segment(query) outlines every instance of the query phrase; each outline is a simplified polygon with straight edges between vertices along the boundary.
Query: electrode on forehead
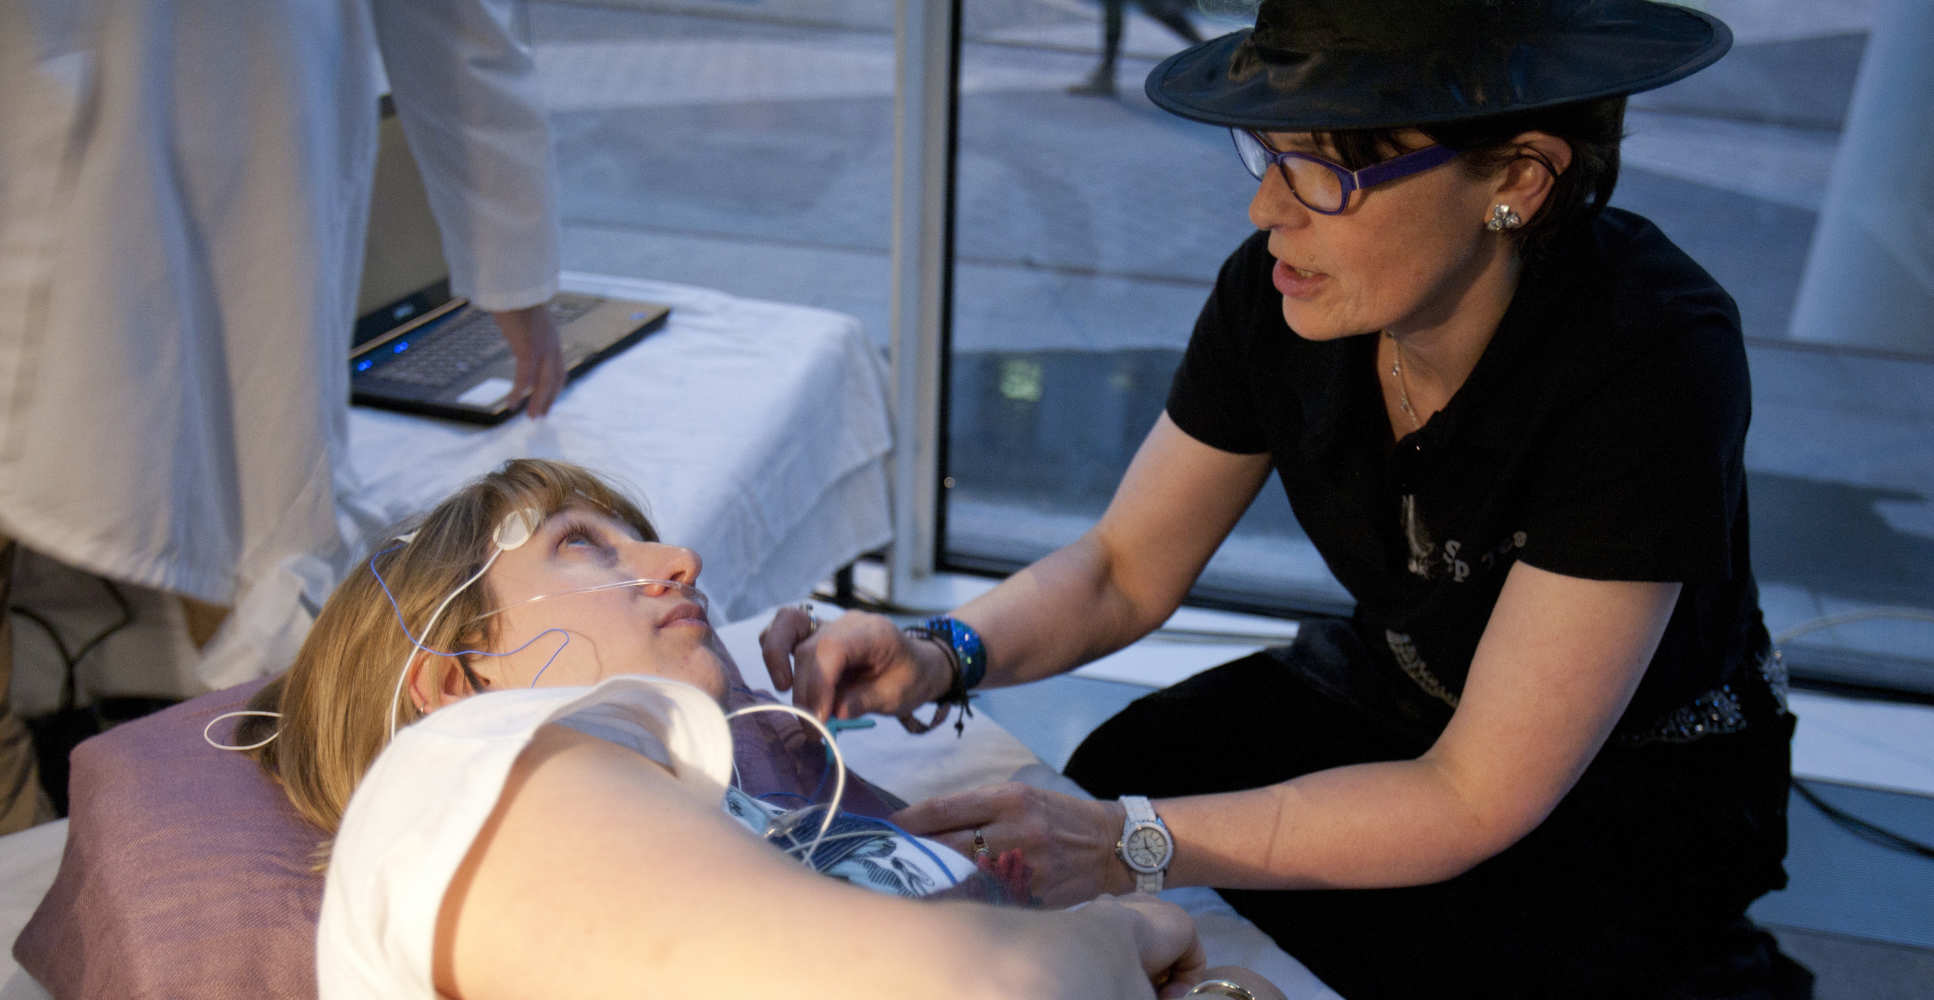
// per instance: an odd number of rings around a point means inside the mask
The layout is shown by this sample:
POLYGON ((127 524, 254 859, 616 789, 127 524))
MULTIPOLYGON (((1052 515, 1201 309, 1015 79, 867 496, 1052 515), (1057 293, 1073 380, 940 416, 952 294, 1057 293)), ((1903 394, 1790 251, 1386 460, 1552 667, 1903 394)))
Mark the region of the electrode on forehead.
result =
POLYGON ((505 551, 517 549, 527 542, 533 535, 540 521, 538 513, 533 508, 525 507, 510 512, 497 527, 494 538, 497 548, 505 551))

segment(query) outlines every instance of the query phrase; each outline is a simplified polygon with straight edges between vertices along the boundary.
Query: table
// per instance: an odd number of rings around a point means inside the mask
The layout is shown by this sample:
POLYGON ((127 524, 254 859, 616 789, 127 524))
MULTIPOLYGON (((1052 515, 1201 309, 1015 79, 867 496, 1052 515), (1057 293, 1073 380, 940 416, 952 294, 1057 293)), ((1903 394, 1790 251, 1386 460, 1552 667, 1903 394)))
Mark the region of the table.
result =
MULTIPOLYGON (((840 567, 891 540, 887 463, 891 445, 885 360, 850 316, 814 308, 741 298, 703 288, 566 272, 566 289, 667 303, 673 310, 665 325, 570 384, 544 420, 517 417, 491 428, 352 406, 348 417, 349 464, 338 472, 343 536, 353 552, 369 552, 396 522, 427 509, 462 484, 513 457, 571 460, 612 478, 642 502, 664 539, 696 549, 704 563, 700 584, 712 601, 712 620, 726 624, 802 598, 840 567)), ((254 617, 219 654, 190 644, 176 599, 161 592, 123 586, 135 619, 90 653, 82 683, 90 694, 186 697, 245 681, 287 665, 322 600, 357 557, 339 552, 292 555, 258 590, 263 596, 254 617)), ((15 597, 78 635, 92 635, 114 620, 97 579, 24 552, 15 573, 15 597)), ((15 707, 24 714, 49 711, 59 703, 62 666, 52 646, 34 629, 16 644, 15 707)))
POLYGON ((718 622, 735 621, 777 604, 798 600, 838 568, 891 539, 887 462, 891 446, 886 361, 850 316, 813 308, 747 299, 690 286, 567 272, 562 283, 568 290, 662 302, 673 307, 666 325, 569 385, 545 420, 517 418, 486 428, 363 408, 351 408, 350 444, 356 487, 352 515, 366 537, 406 514, 425 509, 466 481, 515 456, 569 460, 609 476, 641 500, 663 539, 696 549, 704 563, 701 580, 718 622))

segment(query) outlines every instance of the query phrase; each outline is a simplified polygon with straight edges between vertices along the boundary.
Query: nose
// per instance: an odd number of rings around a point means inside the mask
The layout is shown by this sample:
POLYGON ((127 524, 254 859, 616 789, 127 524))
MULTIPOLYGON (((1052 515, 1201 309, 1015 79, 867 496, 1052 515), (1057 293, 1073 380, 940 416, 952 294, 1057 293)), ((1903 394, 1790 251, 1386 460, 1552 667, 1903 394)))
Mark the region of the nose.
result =
POLYGON ((1262 230, 1294 227, 1306 224, 1311 213, 1292 192, 1280 168, 1272 166, 1266 170, 1248 207, 1248 216, 1255 227, 1262 230))
POLYGON ((694 550, 686 547, 655 542, 634 542, 627 558, 631 565, 643 577, 674 581, 688 586, 695 586, 702 567, 702 560, 694 550))

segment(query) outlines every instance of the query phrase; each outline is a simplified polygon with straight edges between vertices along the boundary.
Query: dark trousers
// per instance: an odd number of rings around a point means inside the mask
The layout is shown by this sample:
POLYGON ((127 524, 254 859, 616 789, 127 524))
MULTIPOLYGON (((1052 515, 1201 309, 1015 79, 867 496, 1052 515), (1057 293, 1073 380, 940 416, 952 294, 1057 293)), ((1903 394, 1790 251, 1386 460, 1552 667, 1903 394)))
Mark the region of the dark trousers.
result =
MULTIPOLYGON (((1785 813, 1791 716, 1772 710, 1742 732, 1685 743, 1605 750, 1546 822, 1507 851, 1455 878, 1431 885, 1381 890, 1223 891, 1230 903, 1346 997, 1543 997, 1778 998, 1811 996, 1811 976, 1743 915, 1749 901, 1784 883, 1785 813)), ((1347 671, 1364 668, 1346 625, 1306 626, 1295 646, 1247 656, 1140 699, 1094 731, 1073 754, 1066 773, 1098 798, 1130 793, 1161 797, 1253 788, 1343 764, 1414 758, 1428 748, 1441 724, 1398 685, 1350 685, 1347 671)))

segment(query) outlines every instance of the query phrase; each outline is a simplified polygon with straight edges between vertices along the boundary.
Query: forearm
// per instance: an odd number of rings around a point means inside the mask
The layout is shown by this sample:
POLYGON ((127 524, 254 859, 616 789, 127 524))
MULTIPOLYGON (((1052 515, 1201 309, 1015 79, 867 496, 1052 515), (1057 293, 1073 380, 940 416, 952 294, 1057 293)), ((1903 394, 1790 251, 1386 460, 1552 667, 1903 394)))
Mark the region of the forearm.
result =
POLYGON ((1420 759, 1356 765, 1325 770, 1267 787, 1234 793, 1156 800, 1156 808, 1175 836, 1176 852, 1169 872, 1170 884, 1263 889, 1372 888, 1423 884, 1453 877, 1508 846, 1529 829, 1520 820, 1486 815, 1429 756, 1420 759))
POLYGON ((556 294, 561 256, 561 228, 551 128, 532 54, 513 5, 482 0, 414 0, 408 3, 371 3, 372 23, 396 104, 439 228, 453 292, 490 312, 542 303, 556 294))
POLYGON ((1053 676, 1124 647, 1160 625, 1179 603, 1135 599, 1119 582, 1116 564, 1098 532, 1093 531, 1009 577, 998 586, 955 611, 954 616, 978 630, 987 649, 988 671, 983 686, 1008 686, 1053 676))
POLYGON ((1241 455, 1218 451, 1187 436, 1164 413, 1143 443, 1100 521, 1080 539, 1032 565, 955 614, 980 632, 986 645, 991 684, 1014 684, 1054 675, 1125 646, 1158 627, 1168 618, 1266 479, 1270 468, 1267 454, 1241 455))
MULTIPOLYGON (((828 886, 837 892, 817 898, 809 916, 788 902, 767 895, 762 904, 800 917, 788 929, 772 928, 791 940, 773 949, 786 957, 746 955, 743 949, 720 949, 718 961, 694 983, 706 996, 824 998, 842 1000, 897 1000, 909 996, 943 996, 974 1000, 1012 1000, 1017 997, 1050 997, 1069 1000, 1120 1000, 1155 995, 1140 967, 1131 918, 1092 906, 1075 911, 1031 911, 964 902, 925 902, 872 894, 845 886, 828 886)), ((754 941, 744 925, 716 928, 720 943, 754 941)))
POLYGON ((1073 911, 1019 911, 960 903, 967 933, 954 941, 967 945, 973 967, 965 978, 979 980, 978 988, 958 992, 936 991, 936 995, 986 996, 992 998, 1037 997, 1106 1000, 1155 996, 1155 992, 1140 965, 1133 914, 1107 900, 1073 911))
POLYGON ((666 995, 765 998, 776 993, 805 1000, 896 1000, 908 996, 943 996, 968 1000, 1013 1000, 1019 996, 1063 1000, 1126 1000, 1155 996, 1143 967, 1136 915, 1106 899, 1074 911, 1003 908, 980 903, 919 901, 877 894, 808 875, 816 884, 800 883, 790 892, 769 887, 756 898, 753 909, 715 905, 702 915, 686 909, 682 939, 703 935, 710 942, 691 948, 705 959, 677 964, 696 975, 683 978, 684 987, 701 991, 689 994, 672 987, 666 995), (743 945, 750 940, 766 942, 751 955, 743 945))
POLYGON ((436 972, 440 992, 473 1000, 539 995, 559 998, 626 995, 642 988, 674 996, 856 998, 939 995, 1006 1000, 1017 996, 1118 998, 1152 995, 1140 970, 1134 922, 1106 901, 1074 912, 1003 909, 972 903, 917 902, 868 892, 810 872, 751 837, 636 754, 574 731, 546 727, 517 762, 498 806, 451 884, 438 924, 436 972))
POLYGON ((528 336, 533 327, 548 310, 549 299, 545 299, 526 306, 498 309, 491 312, 492 317, 502 330, 511 335, 521 334, 528 336))
POLYGON ((1180 882, 1256 888, 1369 887, 1419 884, 1453 877, 1510 846, 1543 821, 1599 753, 1653 655, 1680 592, 1677 584, 1585 580, 1557 575, 1520 562, 1512 569, 1475 656, 1456 712, 1431 749, 1420 758, 1328 769, 1255 791, 1158 802, 1158 810, 1174 831, 1177 851, 1172 874, 1180 882))

